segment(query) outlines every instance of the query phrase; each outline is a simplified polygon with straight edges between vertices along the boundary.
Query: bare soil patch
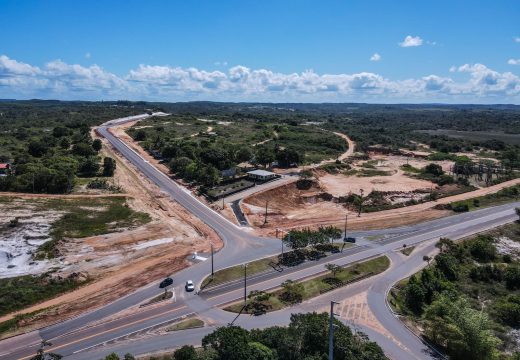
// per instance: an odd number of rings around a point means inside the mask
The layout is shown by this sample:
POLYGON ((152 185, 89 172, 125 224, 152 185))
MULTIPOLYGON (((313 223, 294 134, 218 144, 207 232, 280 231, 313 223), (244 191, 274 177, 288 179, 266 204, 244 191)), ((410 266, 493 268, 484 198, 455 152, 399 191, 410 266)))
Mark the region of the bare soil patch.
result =
MULTIPOLYGON (((133 210, 149 213, 153 220, 151 223, 133 230, 79 239, 69 239, 60 251, 63 255, 62 260, 67 266, 62 271, 63 276, 73 272, 82 273, 90 279, 88 284, 74 291, 0 318, 0 322, 8 320, 18 313, 29 313, 39 311, 37 315, 23 321, 23 331, 43 327, 104 305, 141 287, 190 266, 186 259, 192 252, 208 252, 212 242, 216 249, 221 248, 222 242, 213 230, 193 216, 148 180, 135 168, 109 146, 106 140, 102 139, 104 146, 101 155, 111 156, 116 159, 117 165, 113 181, 124 189, 125 194, 73 195, 56 196, 56 197, 129 196, 128 203, 133 210)), ((155 165, 167 172, 167 168, 163 165, 159 164, 139 147, 132 144, 132 140, 122 129, 114 128, 114 133, 121 136, 137 151, 155 165)), ((54 197, 43 194, 11 194, 17 197, 28 198, 35 197, 39 198, 54 197)), ((121 127, 129 127, 134 123, 127 123, 121 127)))

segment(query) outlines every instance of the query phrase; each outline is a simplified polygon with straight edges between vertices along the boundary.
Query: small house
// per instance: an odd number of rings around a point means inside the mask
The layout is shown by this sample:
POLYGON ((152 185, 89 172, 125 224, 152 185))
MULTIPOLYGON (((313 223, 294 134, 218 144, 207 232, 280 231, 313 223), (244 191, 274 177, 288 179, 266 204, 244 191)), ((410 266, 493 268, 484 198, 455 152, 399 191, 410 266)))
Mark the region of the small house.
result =
POLYGON ((265 181, 270 180, 276 177, 275 173, 264 170, 257 169, 252 171, 247 172, 248 178, 253 179, 251 180, 265 181))

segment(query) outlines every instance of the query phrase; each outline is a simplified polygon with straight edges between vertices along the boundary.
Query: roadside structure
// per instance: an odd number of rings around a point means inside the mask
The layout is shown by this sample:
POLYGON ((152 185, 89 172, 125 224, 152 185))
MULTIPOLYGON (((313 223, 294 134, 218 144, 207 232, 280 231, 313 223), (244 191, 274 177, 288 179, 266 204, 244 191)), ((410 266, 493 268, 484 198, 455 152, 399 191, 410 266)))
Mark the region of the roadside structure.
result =
POLYGON ((258 169, 251 171, 247 172, 248 177, 253 180, 264 181, 270 180, 275 178, 277 174, 264 170, 258 169))

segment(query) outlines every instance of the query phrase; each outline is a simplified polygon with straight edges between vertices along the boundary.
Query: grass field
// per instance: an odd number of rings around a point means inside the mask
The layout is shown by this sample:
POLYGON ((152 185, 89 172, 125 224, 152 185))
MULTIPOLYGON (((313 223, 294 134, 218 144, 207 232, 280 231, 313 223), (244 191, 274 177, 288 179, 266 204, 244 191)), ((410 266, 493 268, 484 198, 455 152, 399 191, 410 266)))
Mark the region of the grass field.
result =
POLYGON ((28 306, 56 296, 65 292, 72 290, 86 282, 79 282, 74 279, 58 279, 46 274, 38 276, 31 275, 0 279, 0 316, 18 310, 22 309, 28 306))
MULTIPOLYGON (((349 266, 336 274, 335 282, 347 282, 370 274, 372 276, 380 273, 386 270, 390 265, 390 260, 385 256, 381 256, 376 258, 349 266)), ((303 287, 301 302, 320 295, 322 293, 333 288, 331 280, 332 276, 329 272, 314 278, 300 282, 303 287)), ((271 297, 265 303, 268 307, 268 311, 275 311, 291 305, 282 301, 284 289, 280 289, 271 293, 271 297)), ((243 310, 244 302, 239 302, 226 307, 224 310, 237 313, 243 310)))
POLYGON ((52 240, 45 243, 40 247, 37 258, 52 257, 56 246, 57 242, 66 238, 79 238, 109 233, 132 227, 141 225, 152 220, 148 214, 134 211, 127 205, 125 197, 108 197, 104 198, 76 199, 52 199, 37 201, 39 207, 65 213, 61 218, 53 223, 51 229, 52 240))

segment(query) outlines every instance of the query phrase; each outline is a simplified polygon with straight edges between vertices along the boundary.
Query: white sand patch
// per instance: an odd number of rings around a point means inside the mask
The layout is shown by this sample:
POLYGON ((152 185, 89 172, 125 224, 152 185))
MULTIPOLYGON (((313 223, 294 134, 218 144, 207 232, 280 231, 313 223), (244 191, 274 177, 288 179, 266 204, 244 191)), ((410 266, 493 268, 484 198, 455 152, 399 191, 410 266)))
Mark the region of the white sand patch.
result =
POLYGON ((515 258, 520 258, 520 242, 517 242, 507 237, 500 237, 496 239, 495 245, 498 253, 503 255, 504 254, 508 254, 515 258))
POLYGON ((61 267, 63 265, 57 260, 34 261, 32 256, 39 246, 47 241, 51 240, 50 234, 51 224, 62 216, 63 212, 38 210, 24 201, 17 199, 10 203, 4 204, 0 206, 0 244, 0 278, 41 273, 55 266, 61 267), (10 220, 18 217, 18 224, 14 227, 8 226, 10 220))
POLYGON ((133 250, 140 250, 164 244, 170 243, 174 241, 174 238, 160 238, 162 239, 150 240, 152 241, 141 242, 133 246, 132 247, 133 250))
POLYGON ((207 122, 214 122, 218 124, 218 125, 222 125, 227 126, 233 123, 234 122, 229 121, 225 121, 206 119, 199 118, 198 121, 207 122))

